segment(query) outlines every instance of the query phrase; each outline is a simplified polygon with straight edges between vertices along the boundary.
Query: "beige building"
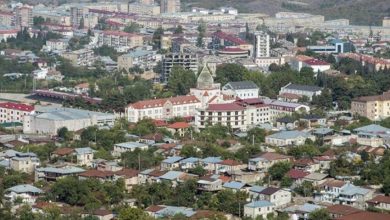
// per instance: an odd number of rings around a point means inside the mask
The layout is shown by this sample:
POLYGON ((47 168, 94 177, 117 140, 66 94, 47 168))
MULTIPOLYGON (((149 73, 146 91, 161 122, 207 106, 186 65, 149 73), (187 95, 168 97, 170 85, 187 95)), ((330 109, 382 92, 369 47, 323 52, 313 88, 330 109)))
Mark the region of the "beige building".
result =
POLYGON ((173 13, 180 12, 181 4, 180 0, 161 0, 160 6, 161 10, 160 8, 161 13, 173 13))
POLYGON ((383 27, 390 27, 390 17, 384 17, 383 22, 383 27))
POLYGON ((8 26, 12 26, 14 22, 14 14, 12 12, 0 11, 0 25, 8 26))
POLYGON ((32 11, 32 7, 30 6, 24 5, 26 6, 18 7, 15 10, 15 22, 16 26, 22 28, 20 29, 32 27, 31 26, 33 25, 33 18, 32 11))
POLYGON ((131 13, 146 15, 156 15, 160 14, 160 6, 153 4, 144 4, 136 2, 134 3, 129 4, 129 7, 128 12, 131 13))
POLYGON ((143 37, 140 35, 118 31, 102 31, 104 32, 97 33, 98 40, 98 44, 99 46, 106 45, 112 47, 126 47, 133 48, 138 47, 143 45, 143 37))
POLYGON ((35 169, 39 164, 39 161, 37 157, 27 155, 28 153, 25 155, 27 156, 22 156, 14 157, 10 159, 10 168, 13 170, 20 172, 29 173, 33 173, 35 169))
POLYGON ((62 57, 71 61, 72 65, 77 66, 86 66, 91 65, 93 64, 95 60, 94 51, 89 49, 81 49, 74 51, 66 52, 61 55, 62 57))
POLYGON ((351 104, 351 112, 356 115, 358 115, 369 118, 371 120, 380 120, 385 118, 390 117, 390 91, 387 91, 380 95, 359 97, 353 100, 351 104))

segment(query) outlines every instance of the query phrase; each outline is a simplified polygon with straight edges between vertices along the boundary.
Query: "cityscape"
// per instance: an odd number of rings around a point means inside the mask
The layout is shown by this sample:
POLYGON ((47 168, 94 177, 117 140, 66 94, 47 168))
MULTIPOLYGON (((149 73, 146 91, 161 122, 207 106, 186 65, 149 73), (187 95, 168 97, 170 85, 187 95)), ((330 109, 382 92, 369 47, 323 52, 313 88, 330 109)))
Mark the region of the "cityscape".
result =
POLYGON ((380 0, 344 1, 299 0, 295 1, 270 0, 66 0, 20 1, 2 0, 0 4, 0 220, 328 220, 390 220, 390 2, 380 0))

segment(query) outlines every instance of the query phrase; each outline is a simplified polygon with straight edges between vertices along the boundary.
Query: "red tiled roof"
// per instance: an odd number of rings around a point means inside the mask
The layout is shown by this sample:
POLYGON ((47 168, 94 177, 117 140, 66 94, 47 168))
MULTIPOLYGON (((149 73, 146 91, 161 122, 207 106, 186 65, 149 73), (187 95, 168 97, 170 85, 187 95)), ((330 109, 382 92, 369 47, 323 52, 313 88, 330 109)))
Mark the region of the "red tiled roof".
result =
POLYGON ((277 160, 287 159, 291 159, 293 157, 284 155, 278 153, 270 152, 266 152, 262 154, 261 153, 260 157, 264 158, 270 161, 277 160))
POLYGON ((136 109, 145 109, 150 108, 163 107, 164 104, 168 101, 169 101, 174 105, 179 105, 193 103, 198 103, 200 102, 196 97, 191 95, 192 96, 179 96, 170 98, 160 99, 155 99, 145 100, 134 103, 128 105, 128 107, 132 107, 136 109))
POLYGON ((68 155, 74 152, 74 149, 73 148, 69 148, 65 147, 63 148, 59 148, 52 152, 52 154, 57 154, 55 155, 63 156, 68 155))
POLYGON ((180 129, 189 128, 190 126, 188 123, 184 122, 176 122, 168 126, 168 128, 175 129, 180 129))
POLYGON ((0 103, 0 108, 4 108, 16 110, 22 111, 26 111, 30 112, 34 110, 34 106, 23 104, 8 102, 4 102, 6 103, 0 103))
POLYGON ((75 88, 89 88, 89 83, 82 83, 77 85, 76 84, 75 88))
POLYGON ((124 169, 120 170, 114 173, 119 176, 123 176, 131 178, 137 176, 138 176, 139 171, 132 169, 124 169))
POLYGON ((306 158, 302 158, 297 160, 294 162, 294 165, 311 165, 316 163, 311 159, 306 158))
POLYGON ((239 38, 234 36, 221 31, 218 31, 213 34, 213 35, 218 38, 223 39, 227 41, 229 41, 237 45, 246 44, 247 44, 247 42, 239 38))
POLYGON ((153 212, 157 212, 165 208, 164 206, 154 205, 150 206, 145 209, 145 211, 155 213, 153 212))
POLYGON ((114 175, 115 174, 111 171, 104 171, 91 169, 79 174, 79 176, 86 177, 104 178, 110 177, 114 175))
POLYGON ((243 111, 245 109, 244 107, 239 105, 235 103, 225 103, 221 104, 209 104, 208 108, 206 109, 209 111, 243 111))
POLYGON ((362 212, 355 213, 347 215, 346 215, 338 219, 341 220, 389 220, 390 218, 390 214, 381 213, 364 211, 362 212))
POLYGON ((390 204, 390 196, 379 195, 377 196, 372 199, 367 201, 367 203, 372 203, 376 204, 383 203, 390 204))
POLYGON ((219 164, 231 166, 238 166, 243 164, 235 160, 227 159, 228 160, 224 160, 219 163, 219 164))
POLYGON ((344 181, 332 179, 328 179, 330 180, 327 180, 319 186, 337 187, 340 188, 346 184, 344 181))
POLYGON ((300 170, 295 169, 291 169, 291 170, 287 172, 286 176, 290 177, 292 179, 301 179, 310 174, 310 172, 308 172, 300 170))
POLYGON ((106 35, 121 36, 130 37, 141 36, 136 34, 130 33, 129 33, 121 31, 115 31, 107 30, 102 32, 104 33, 102 34, 106 35))
POLYGON ((330 65, 330 64, 324 61, 316 59, 312 59, 303 61, 305 63, 312 66, 315 65, 313 66, 326 65, 330 65))
POLYGON ((353 207, 345 205, 335 204, 337 205, 333 205, 326 208, 330 214, 340 215, 342 216, 351 214, 363 211, 358 209, 357 209, 353 207))

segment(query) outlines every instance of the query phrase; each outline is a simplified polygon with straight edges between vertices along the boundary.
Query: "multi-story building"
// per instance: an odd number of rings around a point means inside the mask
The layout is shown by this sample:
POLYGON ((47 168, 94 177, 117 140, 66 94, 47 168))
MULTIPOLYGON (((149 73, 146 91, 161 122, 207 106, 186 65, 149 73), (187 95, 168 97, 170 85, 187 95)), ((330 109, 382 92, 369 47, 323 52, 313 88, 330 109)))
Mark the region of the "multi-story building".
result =
POLYGON ((63 51, 67 49, 68 44, 68 40, 66 39, 51 39, 46 41, 46 46, 48 50, 53 51, 63 51))
POLYGON ((24 116, 28 115, 34 112, 34 106, 24 104, 8 102, 4 102, 6 103, 0 103, 0 123, 20 122, 23 122, 24 116))
POLYGON ((183 67, 184 69, 191 70, 196 74, 198 73, 198 57, 196 54, 182 53, 172 53, 164 56, 162 62, 162 72, 160 78, 161 82, 167 82, 171 72, 172 67, 176 65, 179 66, 183 67))
POLYGON ((62 57, 71 61, 72 65, 79 66, 87 66, 91 65, 95 62, 95 58, 94 51, 90 49, 84 49, 86 48, 74 51, 65 52, 61 54, 62 57))
POLYGON ((295 112, 302 113, 306 113, 310 112, 310 107, 306 105, 298 103, 293 103, 276 100, 266 99, 265 98, 264 103, 269 105, 270 111, 270 121, 274 121, 279 118, 288 115, 290 115, 295 112))
POLYGON ((155 3, 155 1, 153 0, 138 0, 138 2, 142 4, 151 5, 155 3))
POLYGON ((96 112, 78 109, 68 108, 44 107, 36 110, 34 114, 24 116, 23 127, 23 132, 31 134, 43 134, 56 135, 58 130, 65 126, 69 131, 76 131, 87 127, 96 125, 99 126, 113 126, 116 118, 115 115, 106 113, 96 112))
POLYGON ((216 50, 218 50, 225 47, 234 47, 247 51, 250 56, 252 56, 253 50, 253 45, 248 43, 240 38, 230 34, 220 31, 214 32, 212 36, 211 49, 216 50))
POLYGON ((160 8, 161 13, 173 13, 180 12, 181 8, 181 4, 180 0, 161 0, 160 4, 161 10, 160 8))
POLYGON ((17 7, 15 9, 15 25, 20 28, 22 29, 32 27, 33 23, 32 7, 27 5, 23 5, 25 6, 17 7))
POLYGON ((270 57, 270 37, 266 32, 260 31, 258 31, 254 33, 255 37, 255 51, 254 56, 255 58, 266 57, 270 57))
POLYGON ((15 22, 15 17, 14 13, 5 11, 0 11, 0 25, 7 26, 13 26, 15 22))
POLYGON ((71 7, 70 12, 70 22, 72 27, 77 29, 80 28, 94 28, 98 23, 98 16, 94 16, 91 12, 90 14, 90 9, 86 7, 71 7))
POLYGON ((305 96, 311 101, 315 95, 316 96, 321 95, 323 88, 315 86, 303 85, 301 85, 289 83, 288 84, 280 89, 279 94, 279 95, 284 94, 295 94, 301 96, 305 96))
POLYGON ((133 48, 141 46, 143 46, 143 38, 141 35, 135 34, 119 31, 103 31, 101 32, 97 32, 98 44, 100 46, 105 45, 116 48, 124 47, 127 48, 133 48))
POLYGON ((122 55, 118 57, 118 70, 122 70, 129 71, 129 69, 135 66, 137 66, 143 69, 152 69, 152 67, 156 65, 159 60, 161 60, 161 56, 156 54, 156 51, 140 50, 136 50, 123 55, 122 55))
POLYGON ((160 13, 160 6, 153 4, 144 4, 140 2, 137 2, 129 4, 128 12, 131 13, 139 14, 144 15, 159 15, 160 13))
POLYGON ((258 98, 250 98, 248 99, 244 99, 238 100, 234 103, 236 103, 244 107, 245 107, 246 119, 246 123, 248 127, 250 127, 263 123, 267 123, 271 121, 270 109, 269 105, 264 103, 264 101, 258 98))
POLYGON ((176 117, 194 117, 196 108, 201 108, 201 103, 195 96, 191 95, 189 96, 179 96, 170 98, 145 100, 134 103, 127 106, 125 110, 128 121, 135 123, 145 118, 165 120, 176 117))
POLYGON ((195 126, 199 129, 203 129, 207 127, 207 126, 211 126, 219 124, 230 127, 233 130, 241 130, 245 131, 247 128, 247 121, 246 116, 245 107, 235 103, 223 103, 221 104, 209 104, 206 108, 198 109, 195 118, 195 126))
POLYGON ((384 94, 373 96, 365 96, 356 98, 352 100, 351 107, 351 112, 356 115, 358 115, 369 118, 371 120, 380 120, 385 118, 390 117, 390 89, 389 91, 382 93, 384 94))

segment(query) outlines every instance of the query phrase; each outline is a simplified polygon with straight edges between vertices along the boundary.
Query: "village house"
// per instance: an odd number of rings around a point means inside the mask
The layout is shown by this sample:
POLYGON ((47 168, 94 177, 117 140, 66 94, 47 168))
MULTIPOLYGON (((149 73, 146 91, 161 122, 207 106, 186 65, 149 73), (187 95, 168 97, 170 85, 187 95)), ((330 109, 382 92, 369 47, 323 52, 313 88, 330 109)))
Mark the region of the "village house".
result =
POLYGON ((122 153, 127 152, 131 152, 135 150, 136 149, 146 150, 148 149, 148 145, 143 143, 135 142, 124 142, 126 143, 121 143, 115 144, 112 152, 111 153, 114 157, 118 157, 121 156, 122 153))
POLYGON ((367 201, 366 202, 368 207, 372 207, 385 210, 390 210, 390 196, 381 195, 377 195, 377 196, 367 201))
POLYGON ((80 180, 91 179, 96 179, 102 182, 109 181, 113 181, 114 179, 114 173, 110 171, 104 171, 92 169, 90 170, 88 170, 79 174, 78 175, 80 180))
POLYGON ((34 186, 27 184, 20 184, 22 185, 17 185, 9 188, 5 190, 4 197, 5 200, 14 203, 18 198, 22 199, 22 203, 33 204, 34 204, 38 196, 44 192, 40 189, 34 186))
POLYGON ((139 182, 139 175, 138 177, 139 171, 133 169, 129 169, 125 168, 124 169, 114 172, 114 179, 118 180, 117 179, 121 178, 123 179, 125 183, 125 187, 128 192, 130 192, 130 191, 135 184, 136 186, 139 182))
POLYGON ((91 166, 93 159, 95 150, 94 150, 89 147, 84 147, 86 148, 76 148, 75 151, 77 160, 77 164, 81 166, 91 166))
POLYGON ((249 170, 258 171, 262 171, 266 172, 268 169, 270 167, 276 163, 281 162, 288 162, 293 158, 290 156, 288 156, 272 152, 266 152, 254 158, 248 160, 248 168, 249 170))
POLYGON ((267 187, 258 193, 258 198, 261 200, 265 200, 270 202, 273 203, 276 207, 280 207, 285 205, 291 202, 292 196, 291 192, 287 190, 273 187, 267 187))
POLYGON ((169 170, 178 169, 180 164, 179 162, 185 158, 178 156, 172 156, 174 157, 169 157, 161 162, 160 167, 161 165, 161 170, 169 170))
POLYGON ((310 134, 306 132, 298 131, 292 130, 294 131, 283 131, 266 136, 265 141, 266 144, 268 144, 276 146, 286 146, 303 145, 307 139, 313 140, 314 142, 315 137, 310 134))
POLYGON ((249 203, 244 205, 244 216, 249 217, 253 219, 258 218, 256 217, 260 216, 263 218, 267 218, 267 215, 271 213, 274 213, 275 209, 275 208, 274 204, 268 201, 263 200, 259 200, 257 201, 253 201, 249 203))
POLYGON ((225 172, 229 173, 233 173, 242 169, 246 168, 246 165, 234 160, 228 159, 222 161, 217 164, 217 168, 216 172, 219 173, 225 173, 225 172))

